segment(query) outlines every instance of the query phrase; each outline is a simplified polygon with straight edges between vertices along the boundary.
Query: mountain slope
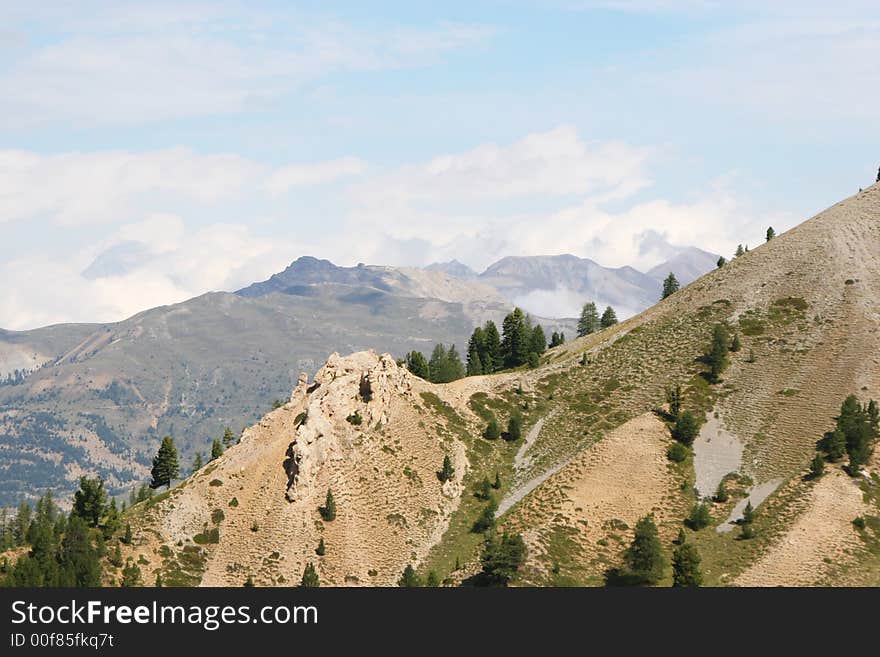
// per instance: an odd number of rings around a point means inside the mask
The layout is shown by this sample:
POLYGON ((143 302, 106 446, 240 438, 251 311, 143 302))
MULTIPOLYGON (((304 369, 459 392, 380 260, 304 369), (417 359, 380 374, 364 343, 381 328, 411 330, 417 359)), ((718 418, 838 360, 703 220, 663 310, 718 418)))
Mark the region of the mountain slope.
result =
MULTIPOLYGON (((702 278, 626 322, 549 351, 538 369, 465 379, 439 387, 413 380, 422 403, 409 392, 385 388, 396 402, 384 401, 377 408, 419 406, 420 422, 403 410, 388 415, 380 430, 366 422, 359 450, 337 450, 351 430, 337 419, 346 409, 328 407, 337 421, 309 434, 340 461, 315 461, 310 475, 322 483, 297 522, 310 530, 301 537, 286 532, 279 541, 291 555, 285 577, 297 575, 323 528, 338 551, 320 559, 325 584, 390 583, 408 561, 455 583, 466 580, 477 571, 482 537, 470 530, 485 505, 471 494, 483 477, 501 477, 499 526, 523 533, 529 555, 516 580, 521 584, 601 584, 620 562, 637 518, 653 511, 668 558, 688 510, 723 477, 731 499, 711 505, 711 527, 686 534, 699 551, 706 584, 879 584, 880 466, 876 453, 859 479, 849 478, 835 462, 823 478, 804 477, 818 441, 831 427, 844 396, 855 392, 863 401, 880 397, 880 356, 876 351, 880 317, 880 185, 875 185, 702 278), (463 491, 456 506, 439 500, 440 522, 429 525, 431 540, 411 525, 412 504, 396 492, 408 486, 404 469, 375 465, 371 475, 358 465, 379 457, 386 436, 394 436, 390 449, 405 460, 439 463, 442 452, 454 453, 463 491), (664 456, 672 440, 660 414, 668 386, 683 386, 684 408, 708 419, 694 446, 698 457, 676 464, 664 456), (324 487, 340 472, 355 472, 362 485, 352 506, 360 528, 341 531, 318 524, 317 506, 324 487), (740 335, 743 349, 734 353, 720 383, 709 384, 701 358, 715 324, 723 322, 740 335), (409 554, 385 554, 369 536, 383 528, 373 507, 389 518, 406 517, 401 526, 412 548, 409 554), (479 437, 490 415, 504 424, 513 412, 523 415, 525 439, 515 443, 479 437), (749 498, 756 508, 755 538, 741 540, 731 523, 749 498), (378 579, 346 579, 342 572, 382 559, 378 579), (855 516, 868 518, 865 530, 853 526, 855 516), (693 489, 696 479, 712 482, 696 494, 693 489)), ((210 485, 188 483, 170 499, 157 502, 138 527, 143 543, 132 552, 152 560, 163 548, 149 538, 157 530, 164 540, 183 539, 198 527, 194 519, 177 535, 160 528, 181 526, 178 498, 189 494, 205 515, 210 485)), ((242 486, 261 490, 281 514, 288 485, 276 474, 271 482, 252 472, 284 468, 280 448, 255 467, 239 468, 242 486)), ((227 572, 248 548, 225 549, 222 525, 218 545, 199 549, 208 573, 227 572)), ((264 420, 268 438, 282 444, 293 436, 291 429, 272 430, 278 410, 264 420)), ((371 372, 373 359, 355 355, 349 381, 371 372)), ((247 447, 247 439, 210 467, 228 468, 247 447)), ((442 495, 441 484, 419 472, 425 495, 442 495)), ((320 387, 306 393, 306 405, 320 404, 320 387)), ((269 573, 260 582, 274 583, 269 573)))

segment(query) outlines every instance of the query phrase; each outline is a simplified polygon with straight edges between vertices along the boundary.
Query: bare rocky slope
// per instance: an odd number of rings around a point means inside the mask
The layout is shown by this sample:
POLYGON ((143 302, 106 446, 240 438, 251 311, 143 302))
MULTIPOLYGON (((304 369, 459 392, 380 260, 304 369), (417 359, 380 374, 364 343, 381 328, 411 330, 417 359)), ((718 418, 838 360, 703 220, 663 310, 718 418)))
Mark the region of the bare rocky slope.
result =
POLYGON ((530 552, 516 582, 523 585, 601 585, 608 570, 618 566, 638 517, 654 512, 668 553, 693 502, 714 491, 695 491, 694 458, 677 464, 666 459, 670 430, 655 411, 663 407, 667 386, 683 385, 685 408, 711 419, 699 444, 699 467, 733 465, 725 480, 731 499, 711 505, 712 526, 686 535, 701 553, 707 585, 880 585, 880 466, 876 453, 860 478, 850 478, 836 462, 821 479, 804 477, 818 440, 830 429, 843 398, 852 392, 864 401, 880 398, 880 185, 874 185, 700 279, 631 320, 547 352, 537 369, 470 378, 436 387, 399 370, 390 358, 367 352, 330 360, 311 384, 302 379, 288 403, 245 432, 242 442, 164 497, 135 507, 136 540, 131 552, 156 569, 206 584, 237 584, 252 574, 260 584, 284 584, 298 579, 306 562, 316 562, 323 584, 392 584, 408 562, 453 584, 476 573, 482 538, 470 529, 485 505, 472 494, 481 478, 501 476, 499 528, 522 532, 530 552), (743 342, 719 384, 709 385, 701 359, 714 324, 724 322, 743 342), (527 438, 515 444, 480 437, 486 421, 494 415, 503 425, 513 411, 523 415, 527 438), (757 508, 756 537, 742 541, 729 523, 750 497, 757 508), (329 486, 338 498, 337 520, 323 523, 317 511, 329 486), (445 454, 451 454, 457 470, 452 484, 441 485, 435 475, 445 454), (206 529, 218 528, 216 545, 195 541, 206 529), (369 380, 373 397, 365 400, 360 381, 369 380), (356 410, 364 422, 356 426, 344 419, 356 410), (313 551, 322 536, 328 549, 322 557, 313 551))

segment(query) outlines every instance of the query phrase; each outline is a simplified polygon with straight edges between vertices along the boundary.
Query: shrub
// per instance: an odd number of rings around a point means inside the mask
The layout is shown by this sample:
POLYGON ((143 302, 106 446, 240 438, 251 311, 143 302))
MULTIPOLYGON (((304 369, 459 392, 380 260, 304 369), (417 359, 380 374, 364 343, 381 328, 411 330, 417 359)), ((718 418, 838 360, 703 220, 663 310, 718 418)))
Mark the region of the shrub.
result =
POLYGON ((501 432, 496 419, 493 417, 488 423, 486 428, 483 433, 483 437, 489 440, 494 440, 500 437, 501 432))
POLYGON ((681 443, 676 441, 671 444, 667 451, 667 457, 674 462, 681 462, 685 460, 689 453, 689 449, 681 443))
POLYGON ((336 504, 331 490, 328 488, 324 506, 319 507, 319 513, 324 521, 333 521, 336 516, 336 504))
POLYGON ((326 553, 326 549, 323 537, 322 537, 319 542, 318 546, 315 551, 315 552, 318 556, 322 556, 326 553))
POLYGON ((504 436, 505 440, 512 442, 519 440, 522 436, 522 420, 519 414, 515 413, 510 416, 508 423, 507 431, 504 436))
POLYGON ((237 507, 239 506, 239 502, 236 497, 234 497, 229 501, 228 506, 231 507, 237 507))
POLYGON ((706 502, 699 502, 694 504, 687 520, 688 525, 695 531, 698 531, 708 526, 711 522, 711 518, 709 506, 706 502))
POLYGON ((223 485, 222 481, 218 479, 214 479, 209 482, 209 486, 214 487, 218 487, 223 485))
POLYGON ((864 530, 866 526, 866 522, 864 517, 858 515, 852 522, 855 528, 859 530, 864 530))
POLYGON ((222 509, 215 509, 211 515, 211 519, 214 524, 218 524, 225 519, 225 515, 222 509))
POLYGON ((488 503, 473 525, 472 530, 475 533, 483 533, 495 527, 495 514, 497 510, 497 503, 494 499, 490 499, 488 503))
POLYGON ((362 424, 363 419, 358 410, 355 410, 355 412, 347 416, 346 420, 351 424, 355 426, 358 426, 362 424))
POLYGON ((680 414, 671 431, 672 437, 684 445, 689 446, 692 444, 699 433, 699 423, 696 417, 689 411, 685 411, 680 414))
POLYGON ((197 534, 193 537, 193 542, 198 545, 213 544, 219 543, 220 537, 219 529, 215 527, 215 528, 208 529, 201 533, 197 534))
POLYGON ((718 503, 724 503, 729 500, 729 496, 723 481, 719 482, 719 483, 715 493, 713 497, 713 500, 718 503))

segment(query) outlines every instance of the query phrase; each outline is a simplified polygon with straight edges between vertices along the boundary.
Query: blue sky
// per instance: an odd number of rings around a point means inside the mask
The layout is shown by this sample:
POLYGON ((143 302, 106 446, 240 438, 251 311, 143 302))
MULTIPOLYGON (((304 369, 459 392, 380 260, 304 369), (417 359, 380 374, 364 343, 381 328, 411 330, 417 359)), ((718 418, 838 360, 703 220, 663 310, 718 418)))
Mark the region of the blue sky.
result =
POLYGON ((0 0, 0 272, 6 283, 0 302, 0 327, 22 329, 60 321, 113 321, 149 306, 173 302, 213 289, 236 289, 309 252, 338 262, 417 265, 455 257, 478 269, 504 255, 571 252, 607 265, 649 268, 669 253, 665 246, 691 245, 728 254, 739 242, 758 242, 768 224, 782 231, 874 180, 880 159, 880 22, 869 2, 723 2, 672 0, 295 3, 40 3, 39 10, 0 0))

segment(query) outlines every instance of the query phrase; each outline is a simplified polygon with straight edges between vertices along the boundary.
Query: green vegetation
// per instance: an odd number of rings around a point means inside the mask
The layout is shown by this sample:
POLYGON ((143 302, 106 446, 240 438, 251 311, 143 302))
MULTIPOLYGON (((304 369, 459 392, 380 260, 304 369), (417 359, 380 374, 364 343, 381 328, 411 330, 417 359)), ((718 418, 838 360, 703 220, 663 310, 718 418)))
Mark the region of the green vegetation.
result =
POLYGON ((686 523, 692 530, 697 531, 709 526, 711 522, 710 506, 705 502, 697 502, 692 507, 686 523))
POLYGON ((704 356, 704 362, 709 366, 708 379, 710 383, 719 383, 721 375, 726 369, 729 364, 729 360, 728 356, 730 340, 727 327, 723 324, 719 323, 713 327, 713 334, 711 343, 704 356))
POLYGON ((488 423, 483 433, 483 437, 489 440, 495 440, 500 437, 501 433, 497 420, 493 417, 488 423))
POLYGON ((690 411, 684 411, 679 415, 672 428, 671 434, 674 439, 685 446, 690 447, 699 434, 700 428, 700 424, 695 415, 690 411))
POLYGON ((315 588, 320 586, 320 581, 317 572, 313 563, 309 562, 305 567, 302 577, 300 586, 304 588, 315 588))
POLYGON ((398 581, 398 587, 422 587, 422 582, 411 564, 407 564, 407 565, 398 581))
POLYGON ((503 533, 500 540, 494 532, 486 537, 481 559, 482 570, 477 579, 478 584, 489 586, 507 586, 516 575, 519 569, 524 562, 527 552, 525 544, 520 534, 503 533))
POLYGON ((680 289, 680 285, 673 272, 670 272, 668 276, 664 279, 661 299, 665 299, 675 293, 680 289))
POLYGON ((336 517, 337 510, 335 500, 331 490, 328 488, 325 500, 325 504, 318 509, 321 517, 324 521, 333 521, 336 517))
POLYGON ((360 415, 359 410, 355 410, 354 413, 347 415, 346 419, 349 423, 355 426, 359 426, 362 424, 363 420, 362 416, 360 415))
POLYGON ((579 338, 592 333, 599 331, 600 325, 600 320, 597 308, 594 302, 588 302, 583 305, 577 328, 579 338))
POLYGON ((166 435, 162 440, 161 444, 156 456, 153 460, 150 487, 154 489, 164 486, 170 489, 171 482, 179 476, 179 472, 178 455, 172 438, 166 435))
POLYGON ((673 572, 673 587, 698 587, 702 585, 703 579, 700 569, 701 560, 698 552, 695 546, 686 542, 681 544, 674 550, 672 562, 673 572))
POLYGON ((507 430, 504 435, 504 439, 510 442, 518 441, 522 436, 522 417, 517 413, 512 413, 508 421, 507 430))
POLYGON ((618 319, 614 310, 611 306, 607 306, 602 315, 600 321, 600 327, 604 329, 608 328, 618 323, 618 319))
POLYGON ((631 544, 624 554, 624 568, 622 572, 612 574, 615 582, 639 585, 654 585, 662 578, 666 565, 664 556, 653 514, 641 518, 636 524, 634 537, 631 544))
POLYGON ((444 457, 441 468, 437 473, 437 476, 441 483, 445 483, 454 478, 455 470, 452 464, 451 457, 447 453, 444 457))

